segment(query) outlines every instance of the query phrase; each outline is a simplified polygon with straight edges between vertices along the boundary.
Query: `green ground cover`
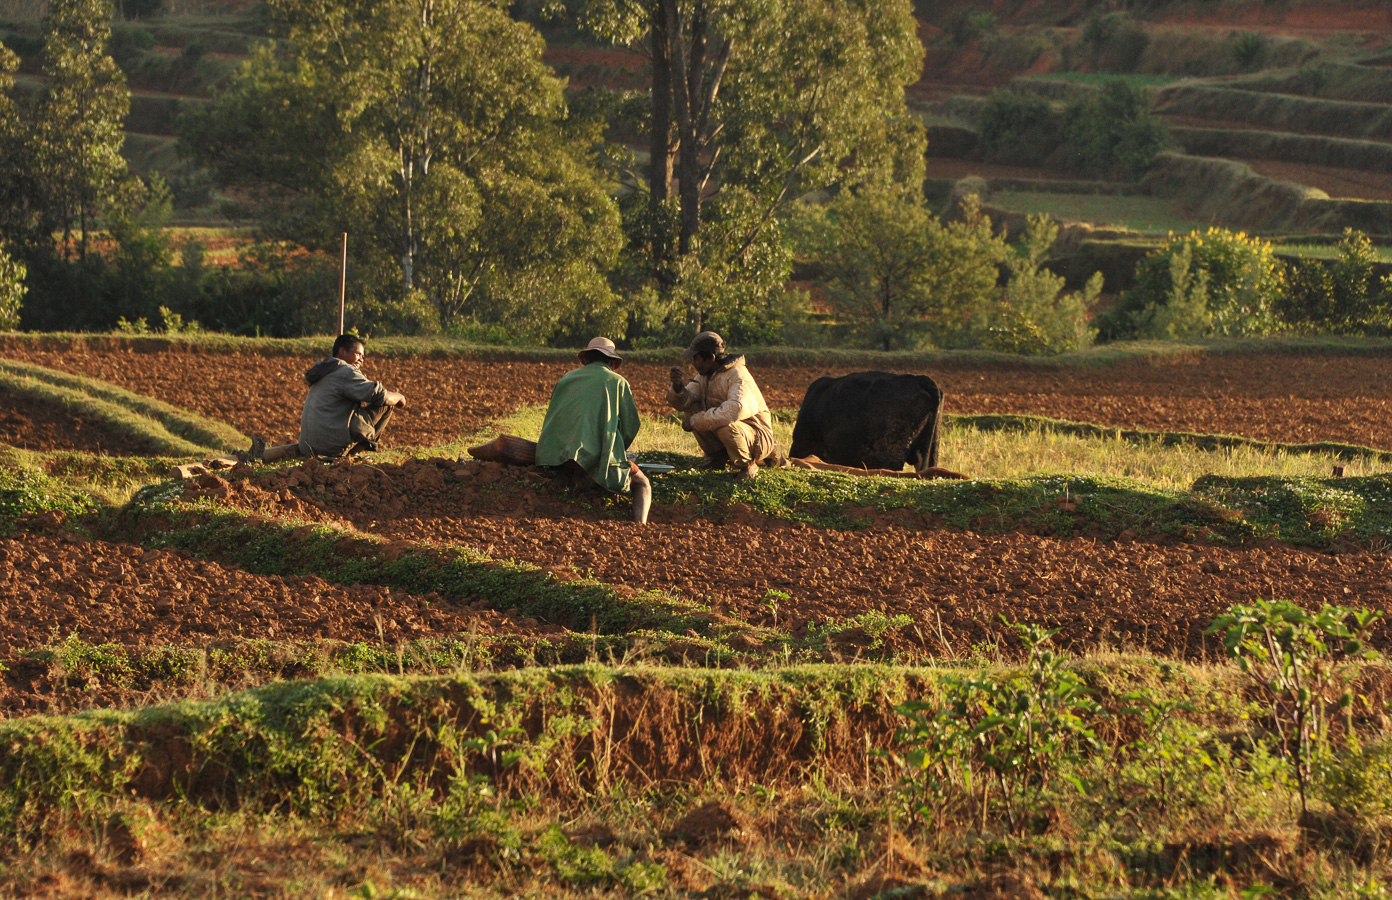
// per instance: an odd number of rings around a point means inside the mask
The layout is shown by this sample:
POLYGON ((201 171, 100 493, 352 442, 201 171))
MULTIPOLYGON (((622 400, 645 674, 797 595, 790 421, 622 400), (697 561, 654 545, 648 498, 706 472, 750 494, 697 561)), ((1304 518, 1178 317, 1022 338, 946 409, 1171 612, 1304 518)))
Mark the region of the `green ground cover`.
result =
POLYGON ((1145 234, 1186 233, 1209 223, 1187 217, 1173 201, 1151 197, 1096 194, 1056 194, 1040 192, 1006 191, 993 195, 991 202, 995 205, 1025 214, 1045 213, 1059 220, 1081 221, 1112 228, 1125 229, 1145 234))

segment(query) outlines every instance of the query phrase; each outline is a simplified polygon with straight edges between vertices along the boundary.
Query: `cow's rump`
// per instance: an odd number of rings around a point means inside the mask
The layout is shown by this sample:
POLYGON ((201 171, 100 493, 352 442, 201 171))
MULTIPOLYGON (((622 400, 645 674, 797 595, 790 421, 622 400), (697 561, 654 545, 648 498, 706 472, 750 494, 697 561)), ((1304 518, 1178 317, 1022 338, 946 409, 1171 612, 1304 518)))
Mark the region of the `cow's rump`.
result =
POLYGON ((802 458, 815 456, 831 464, 874 469, 901 470, 906 463, 919 472, 937 466, 943 393, 929 376, 871 371, 818 379, 809 386, 802 402, 794 428, 790 456, 802 458))

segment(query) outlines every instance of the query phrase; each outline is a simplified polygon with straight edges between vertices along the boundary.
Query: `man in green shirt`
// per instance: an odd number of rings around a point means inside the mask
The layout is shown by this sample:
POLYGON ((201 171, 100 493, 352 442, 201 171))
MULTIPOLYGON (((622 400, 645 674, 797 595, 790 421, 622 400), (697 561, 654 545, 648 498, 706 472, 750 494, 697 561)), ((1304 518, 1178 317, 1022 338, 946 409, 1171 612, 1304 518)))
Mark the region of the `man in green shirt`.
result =
POLYGON ((536 466, 561 466, 583 470, 599 486, 613 493, 632 493, 635 522, 646 523, 651 503, 651 484, 639 468, 625 456, 640 427, 639 416, 630 386, 616 371, 622 363, 613 341, 597 336, 577 355, 582 365, 563 376, 553 390, 537 443, 536 466))

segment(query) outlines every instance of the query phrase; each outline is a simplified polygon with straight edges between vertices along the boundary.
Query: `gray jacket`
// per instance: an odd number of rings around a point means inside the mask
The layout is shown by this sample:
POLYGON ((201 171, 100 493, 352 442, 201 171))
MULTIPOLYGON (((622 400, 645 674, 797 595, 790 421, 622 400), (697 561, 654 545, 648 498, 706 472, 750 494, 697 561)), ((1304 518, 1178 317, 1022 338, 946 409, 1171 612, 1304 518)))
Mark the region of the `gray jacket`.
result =
POLYGON ((335 357, 329 357, 314 364, 304 375, 309 388, 303 406, 300 429, 299 450, 302 455, 337 456, 343 454, 353 443, 349 430, 350 416, 365 402, 372 406, 380 406, 384 401, 385 389, 382 383, 368 380, 358 368, 335 357))

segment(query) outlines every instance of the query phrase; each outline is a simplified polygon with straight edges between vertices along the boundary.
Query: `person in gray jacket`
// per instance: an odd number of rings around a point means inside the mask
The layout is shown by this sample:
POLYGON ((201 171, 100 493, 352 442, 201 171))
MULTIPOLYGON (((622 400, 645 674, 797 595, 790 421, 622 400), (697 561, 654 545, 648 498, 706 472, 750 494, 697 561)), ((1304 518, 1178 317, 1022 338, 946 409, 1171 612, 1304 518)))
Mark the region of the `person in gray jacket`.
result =
POLYGON ((331 457, 374 451, 390 420, 393 409, 406 407, 406 399, 403 394, 385 389, 384 384, 367 379, 359 368, 364 358, 363 340, 354 334, 341 334, 334 341, 333 355, 314 364, 304 375, 309 388, 304 402, 298 443, 265 448, 262 438, 254 438, 251 450, 242 455, 250 460, 271 461, 293 455, 331 457))

